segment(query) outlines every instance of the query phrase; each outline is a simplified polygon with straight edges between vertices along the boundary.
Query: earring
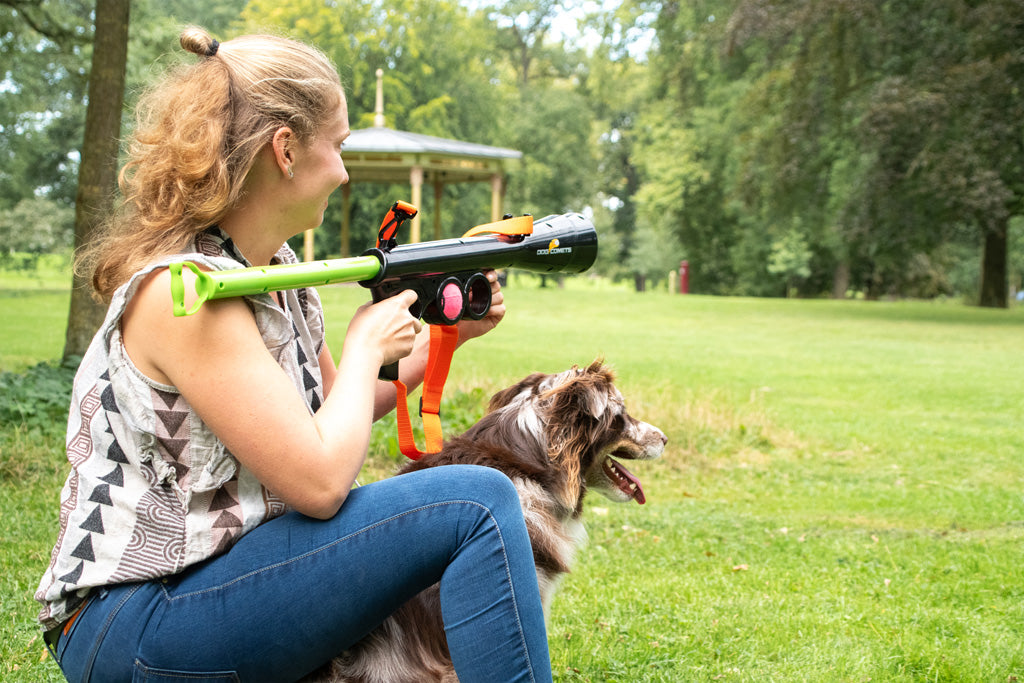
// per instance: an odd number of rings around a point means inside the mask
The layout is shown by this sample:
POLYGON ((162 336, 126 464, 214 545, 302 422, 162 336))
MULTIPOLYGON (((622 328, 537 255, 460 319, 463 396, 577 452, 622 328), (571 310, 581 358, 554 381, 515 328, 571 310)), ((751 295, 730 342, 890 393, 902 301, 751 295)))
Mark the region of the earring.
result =
POLYGON ((290 165, 287 170, 288 170, 288 175, 289 179, 293 179, 294 177, 294 172, 290 165))

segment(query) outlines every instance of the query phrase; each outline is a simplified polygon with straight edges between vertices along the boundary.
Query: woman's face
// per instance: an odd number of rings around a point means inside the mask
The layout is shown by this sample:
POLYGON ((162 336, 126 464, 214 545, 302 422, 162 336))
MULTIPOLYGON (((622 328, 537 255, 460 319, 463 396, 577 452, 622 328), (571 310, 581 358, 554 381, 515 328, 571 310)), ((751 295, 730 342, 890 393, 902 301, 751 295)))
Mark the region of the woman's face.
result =
POLYGON ((333 117, 324 124, 315 139, 301 148, 292 167, 294 174, 293 180, 297 204, 293 216, 301 225, 297 226, 302 231, 317 227, 322 223, 329 197, 334 190, 350 180, 341 156, 342 143, 350 134, 346 102, 342 94, 340 105, 333 117))

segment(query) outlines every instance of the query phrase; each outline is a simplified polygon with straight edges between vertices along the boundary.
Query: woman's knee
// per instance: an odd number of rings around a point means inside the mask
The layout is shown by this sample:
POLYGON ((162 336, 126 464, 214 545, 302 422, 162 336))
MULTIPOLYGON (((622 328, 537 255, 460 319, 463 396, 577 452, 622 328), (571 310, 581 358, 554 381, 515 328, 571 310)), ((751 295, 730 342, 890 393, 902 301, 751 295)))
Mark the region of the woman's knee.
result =
POLYGON ((444 470, 444 474, 448 479, 448 490, 457 495, 490 508, 509 506, 520 509, 518 493, 512 481, 501 471, 488 467, 476 465, 449 465, 435 469, 444 470))

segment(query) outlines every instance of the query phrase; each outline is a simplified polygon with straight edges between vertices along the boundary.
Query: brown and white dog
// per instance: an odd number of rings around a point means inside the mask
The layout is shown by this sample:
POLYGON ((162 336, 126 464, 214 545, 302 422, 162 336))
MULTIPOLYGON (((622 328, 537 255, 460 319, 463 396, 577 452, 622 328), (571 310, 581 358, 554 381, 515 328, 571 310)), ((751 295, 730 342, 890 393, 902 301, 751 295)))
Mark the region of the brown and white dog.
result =
MULTIPOLYGON (((586 538, 581 519, 585 494, 592 489, 617 502, 646 502, 639 480, 621 465, 619 459, 644 460, 660 457, 667 440, 662 431, 629 415, 609 369, 598 360, 583 370, 577 367, 559 374, 534 374, 491 397, 488 413, 464 434, 447 442, 443 450, 406 465, 401 472, 457 463, 490 466, 507 474, 518 490, 532 544, 544 608, 549 608, 559 577, 568 571, 575 552, 586 538)), ((457 683, 448 652, 440 610, 439 590, 436 585, 409 602, 372 633, 331 663, 330 674, 317 680, 369 683, 457 683)))

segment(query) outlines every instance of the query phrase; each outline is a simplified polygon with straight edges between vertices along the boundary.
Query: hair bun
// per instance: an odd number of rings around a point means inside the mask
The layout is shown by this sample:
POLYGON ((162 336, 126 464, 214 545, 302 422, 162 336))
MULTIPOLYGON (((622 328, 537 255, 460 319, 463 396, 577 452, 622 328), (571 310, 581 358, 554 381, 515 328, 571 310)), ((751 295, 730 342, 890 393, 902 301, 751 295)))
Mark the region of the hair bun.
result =
POLYGON ((202 56, 211 57, 217 53, 220 44, 208 32, 201 28, 194 26, 190 26, 183 30, 179 38, 182 48, 191 53, 202 56))

